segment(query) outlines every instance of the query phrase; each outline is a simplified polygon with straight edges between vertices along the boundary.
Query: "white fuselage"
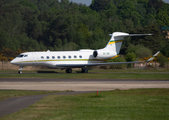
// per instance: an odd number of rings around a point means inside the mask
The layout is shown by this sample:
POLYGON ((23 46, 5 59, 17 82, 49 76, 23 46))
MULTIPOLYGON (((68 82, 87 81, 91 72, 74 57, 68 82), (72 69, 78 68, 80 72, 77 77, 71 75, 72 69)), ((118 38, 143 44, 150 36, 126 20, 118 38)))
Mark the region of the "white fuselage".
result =
MULTIPOLYGON (((85 72, 86 74, 86 71, 84 71, 84 67, 88 66, 107 65, 118 64, 116 63, 100 63, 107 59, 111 59, 117 57, 120 51, 120 50, 124 37, 131 36, 136 36, 153 35, 151 34, 131 34, 120 32, 114 32, 114 33, 109 35, 111 35, 111 38, 105 47, 106 48, 95 50, 88 49, 84 49, 77 51, 55 51, 49 52, 51 51, 43 52, 28 52, 22 53, 10 62, 12 64, 20 66, 20 71, 22 70, 23 66, 44 66, 54 68, 58 68, 67 69, 66 73, 70 73, 72 72, 71 68, 82 68, 82 72, 85 72)), ((119 64, 124 64, 124 62, 119 62, 119 64)))
MULTIPOLYGON (((103 62, 99 59, 97 59, 93 57, 93 51, 95 50, 80 50, 78 51, 67 51, 49 52, 51 51, 43 52, 26 52, 21 54, 17 57, 11 61, 11 63, 20 66, 44 66, 54 68, 61 68, 56 65, 63 64, 70 64, 74 65, 79 64, 87 64, 98 63, 103 62)), ((68 67, 64 67, 62 68, 66 68, 68 67)))

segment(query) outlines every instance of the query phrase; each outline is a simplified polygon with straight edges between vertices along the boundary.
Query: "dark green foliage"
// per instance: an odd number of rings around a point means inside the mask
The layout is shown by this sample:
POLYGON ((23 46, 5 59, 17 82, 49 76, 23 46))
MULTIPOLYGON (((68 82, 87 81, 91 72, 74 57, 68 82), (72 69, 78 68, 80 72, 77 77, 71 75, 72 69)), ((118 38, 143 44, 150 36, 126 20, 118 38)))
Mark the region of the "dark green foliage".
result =
MULTIPOLYGON (((109 68, 114 69, 122 69, 126 68, 127 65, 125 64, 121 64, 117 65, 113 65, 109 68)), ((107 61, 110 62, 126 62, 124 58, 120 57, 116 57, 118 58, 115 58, 111 60, 107 61)))
POLYGON ((168 63, 168 59, 164 56, 161 54, 157 57, 157 61, 160 63, 160 67, 164 67, 165 68, 168 63))
POLYGON ((163 7, 163 1, 161 0, 149 0, 148 5, 149 7, 153 7, 157 10, 158 10, 163 7))
MULTIPOLYGON (((44 50, 50 49, 51 50, 73 50, 89 48, 94 49, 104 48, 110 38, 108 34, 118 31, 120 32, 137 33, 153 33, 154 36, 139 37, 125 38, 122 48, 121 53, 126 53, 125 51, 128 47, 130 43, 134 45, 138 45, 139 44, 143 45, 147 48, 151 49, 153 53, 164 48, 165 44, 168 42, 164 40, 165 36, 161 33, 160 26, 169 26, 169 4, 164 3, 160 0, 93 0, 91 5, 89 7, 84 5, 71 2, 68 0, 49 0, 0 0, 0 51, 4 47, 9 48, 15 51, 18 49, 21 49, 25 51, 44 50)), ((167 52, 166 47, 162 52, 167 52)))
POLYGON ((107 6, 109 2, 108 0, 93 0, 91 6, 90 4, 90 8, 93 10, 96 10, 97 12, 105 9, 106 5, 107 6))
POLYGON ((129 44, 127 51, 126 49, 126 54, 129 53, 134 53, 138 59, 150 56, 152 55, 152 51, 148 48, 142 45, 136 45, 136 46, 132 44, 130 46, 129 44))
POLYGON ((159 27, 154 25, 151 25, 147 26, 143 28, 140 27, 139 29, 139 27, 135 29, 131 30, 130 34, 131 33, 136 33, 134 34, 141 33, 139 34, 146 33, 152 33, 153 35, 154 36, 149 36, 133 37, 131 39, 131 43, 135 45, 141 44, 148 48, 150 48, 152 51, 154 53, 160 50, 161 50, 161 49, 164 44, 164 39, 162 34, 159 28, 157 28, 159 27))
POLYGON ((136 55, 133 53, 127 53, 125 56, 126 61, 135 61, 136 59, 136 55))
MULTIPOLYGON (((127 53, 125 56, 126 61, 131 62, 131 61, 135 61, 136 60, 136 56, 133 52, 131 53, 127 53)), ((128 64, 127 67, 127 68, 131 68, 132 66, 132 64, 128 64)))
POLYGON ((163 48, 161 51, 164 56, 169 57, 169 43, 167 43, 163 48))

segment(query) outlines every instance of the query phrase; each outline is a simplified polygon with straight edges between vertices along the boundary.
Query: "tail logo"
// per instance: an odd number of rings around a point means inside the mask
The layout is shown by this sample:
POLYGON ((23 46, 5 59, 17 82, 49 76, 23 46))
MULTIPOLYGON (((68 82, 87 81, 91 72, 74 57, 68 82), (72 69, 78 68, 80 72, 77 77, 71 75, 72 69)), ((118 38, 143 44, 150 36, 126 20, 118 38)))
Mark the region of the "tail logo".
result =
POLYGON ((123 40, 113 40, 111 41, 110 41, 108 45, 110 45, 116 43, 123 42, 123 40))

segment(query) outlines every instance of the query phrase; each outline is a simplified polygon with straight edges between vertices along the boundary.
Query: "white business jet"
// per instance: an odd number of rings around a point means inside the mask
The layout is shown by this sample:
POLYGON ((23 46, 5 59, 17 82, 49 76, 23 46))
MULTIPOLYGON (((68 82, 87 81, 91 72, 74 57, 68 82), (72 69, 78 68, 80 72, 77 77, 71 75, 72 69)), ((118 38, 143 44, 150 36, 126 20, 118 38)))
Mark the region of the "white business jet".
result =
MULTIPOLYGON (((137 63, 141 61, 127 62, 119 62, 105 63, 104 61, 108 59, 112 59, 118 56, 124 37, 131 36, 138 36, 153 35, 151 34, 131 34, 120 32, 115 32, 112 34, 110 34, 111 38, 105 48, 96 50, 86 49, 82 49, 78 51, 49 51, 49 50, 45 52, 28 52, 22 53, 10 62, 12 64, 20 66, 20 68, 18 72, 19 73, 21 74, 24 66, 44 66, 52 68, 66 69, 66 73, 72 73, 72 68, 82 68, 82 73, 87 73, 88 71, 87 66, 98 66, 109 65, 120 64, 137 63)), ((159 52, 154 55, 155 57, 159 52)), ((151 59, 147 60, 150 61, 150 60, 151 59)), ((151 60, 153 59, 152 57, 151 60)))

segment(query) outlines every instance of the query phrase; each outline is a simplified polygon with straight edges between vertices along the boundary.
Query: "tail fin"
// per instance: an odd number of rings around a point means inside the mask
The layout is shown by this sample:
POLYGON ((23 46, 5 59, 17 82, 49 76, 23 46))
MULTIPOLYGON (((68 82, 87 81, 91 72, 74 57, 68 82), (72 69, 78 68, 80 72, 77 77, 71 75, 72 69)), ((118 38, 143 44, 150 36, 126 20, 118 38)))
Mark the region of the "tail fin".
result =
POLYGON ((108 34, 112 37, 111 38, 108 43, 104 49, 116 52, 116 54, 119 54, 121 47, 124 37, 131 36, 141 36, 150 35, 154 35, 152 34, 132 34, 120 32, 115 32, 111 34, 108 34))

